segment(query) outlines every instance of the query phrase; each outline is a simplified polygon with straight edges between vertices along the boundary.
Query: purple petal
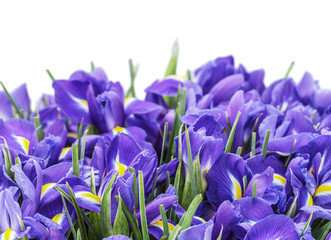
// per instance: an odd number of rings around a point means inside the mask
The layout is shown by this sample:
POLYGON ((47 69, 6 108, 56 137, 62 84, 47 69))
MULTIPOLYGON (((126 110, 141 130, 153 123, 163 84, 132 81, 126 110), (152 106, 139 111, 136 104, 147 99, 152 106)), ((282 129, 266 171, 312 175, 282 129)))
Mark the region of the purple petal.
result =
POLYGON ((208 221, 208 222, 197 225, 195 225, 186 229, 182 231, 178 237, 178 240, 194 239, 198 240, 211 239, 211 236, 214 224, 213 221, 208 221))
POLYGON ((237 155, 233 154, 224 154, 219 157, 206 175, 206 178, 208 185, 206 192, 207 199, 213 204, 219 206, 223 201, 228 200, 232 201, 238 199, 242 197, 243 182, 243 178, 246 172, 246 167, 244 162, 242 158, 237 155))
POLYGON ((253 226, 248 232, 244 240, 259 240, 272 239, 293 240, 299 240, 300 238, 299 234, 297 233, 296 228, 291 218, 284 215, 271 215, 260 221, 253 226))
POLYGON ((233 226, 237 224, 241 218, 240 216, 239 218, 239 208, 232 205, 230 201, 227 200, 222 203, 218 208, 217 212, 215 214, 212 219, 214 222, 214 226, 212 234, 212 239, 216 239, 219 235, 221 230, 222 230, 222 238, 227 239, 227 237, 231 234, 233 226))
POLYGON ((243 75, 239 74, 236 74, 229 76, 218 82, 210 91, 210 92, 214 97, 213 96, 214 105, 218 105, 221 102, 230 100, 231 98, 234 94, 240 87, 244 81, 244 79, 243 75))
POLYGON ((53 83, 53 87, 55 91, 55 100, 56 102, 63 112, 73 120, 79 123, 83 118, 85 123, 90 123, 90 120, 88 106, 86 99, 87 90, 90 83, 76 80, 69 81, 67 80, 57 80, 53 83))

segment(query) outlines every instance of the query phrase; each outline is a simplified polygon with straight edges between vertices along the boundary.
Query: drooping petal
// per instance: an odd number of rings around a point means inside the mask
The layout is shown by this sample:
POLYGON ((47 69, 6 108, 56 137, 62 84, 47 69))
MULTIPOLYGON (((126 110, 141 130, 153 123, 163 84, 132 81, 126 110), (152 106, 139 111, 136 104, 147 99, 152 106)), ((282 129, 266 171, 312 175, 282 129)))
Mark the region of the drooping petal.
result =
POLYGON ((132 239, 126 236, 122 235, 115 235, 105 238, 102 239, 104 240, 132 240, 132 239))
POLYGON ((236 207, 240 210, 240 214, 243 218, 239 221, 241 222, 235 226, 233 231, 237 234, 236 235, 241 237, 243 239, 246 234, 248 230, 257 222, 274 213, 271 207, 268 203, 268 202, 258 197, 248 197, 244 198, 238 199, 233 202, 234 207, 236 207))
POLYGON ((208 222, 197 225, 195 225, 186 229, 182 231, 178 237, 178 240, 194 239, 199 240, 211 239, 213 227, 214 225, 213 221, 208 221, 208 222))
POLYGON ((248 196, 252 196, 254 182, 256 181, 256 196, 261 197, 263 196, 265 192, 271 185, 274 179, 273 177, 274 173, 274 170, 270 167, 268 167, 263 173, 259 174, 255 174, 249 182, 247 186, 243 195, 244 197, 248 196))
POLYGON ((284 215, 271 215, 258 222, 250 229, 245 237, 245 240, 259 240, 272 239, 293 240, 299 240, 300 238, 299 234, 297 233, 296 228, 291 218, 284 215))
POLYGON ((239 209, 238 207, 234 207, 230 201, 226 200, 219 206, 217 211, 211 220, 215 221, 214 222, 214 225, 212 233, 212 239, 217 239, 217 238, 222 230, 222 238, 227 239, 227 237, 229 237, 232 232, 234 226, 239 222, 241 218, 239 214, 239 209))
POLYGON ((233 154, 224 154, 219 157, 206 175, 206 178, 208 185, 206 192, 207 199, 218 207, 223 201, 228 200, 233 201, 233 200, 241 198, 243 194, 243 178, 246 173, 246 168, 245 164, 243 160, 240 156, 233 154))
POLYGON ((63 112, 73 120, 79 123, 83 118, 85 123, 90 123, 88 104, 86 100, 86 96, 88 87, 90 82, 84 82, 77 80, 70 80, 72 81, 64 80, 57 80, 53 82, 53 87, 55 91, 55 100, 56 102, 63 112))

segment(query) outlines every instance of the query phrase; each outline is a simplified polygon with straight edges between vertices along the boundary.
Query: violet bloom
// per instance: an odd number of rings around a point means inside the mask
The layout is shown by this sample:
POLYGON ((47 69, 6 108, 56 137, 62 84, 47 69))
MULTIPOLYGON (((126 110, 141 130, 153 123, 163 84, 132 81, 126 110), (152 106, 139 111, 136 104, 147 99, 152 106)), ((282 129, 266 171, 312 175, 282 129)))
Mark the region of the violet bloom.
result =
POLYGON ((52 165, 58 162, 61 152, 64 148, 67 137, 67 133, 64 121, 58 120, 45 125, 44 130, 45 137, 42 141, 38 142, 36 130, 32 122, 22 119, 11 119, 4 122, 5 121, 0 120, 0 142, 2 143, 6 142, 11 151, 12 159, 14 159, 19 156, 24 167, 27 162, 31 162, 29 157, 34 157, 38 161, 42 168, 52 165))
POLYGON ((218 207, 222 202, 227 200, 232 201, 244 197, 248 196, 252 196, 253 185, 256 180, 257 185, 256 189, 256 193, 258 197, 263 197, 266 191, 270 188, 273 181, 273 176, 274 170, 270 167, 260 174, 256 174, 252 176, 251 172, 247 167, 243 159, 239 156, 234 154, 224 153, 218 158, 209 171, 206 175, 206 178, 208 185, 206 192, 207 199, 215 206, 218 207), (244 187, 244 178, 246 178, 247 184, 246 188, 244 187))
POLYGON ((130 136, 123 133, 119 133, 110 143, 103 140, 102 139, 97 142, 92 158, 92 159, 97 165, 99 172, 99 176, 101 179, 104 174, 106 175, 113 170, 118 171, 120 176, 123 176, 128 169, 128 167, 133 167, 137 173, 139 170, 143 171, 144 176, 145 190, 146 194, 151 191, 154 180, 156 176, 156 172, 158 164, 158 159, 155 151, 150 143, 144 142, 140 145, 130 136))
MULTIPOLYGON (((16 104, 18 108, 18 109, 23 111, 24 117, 26 119, 30 118, 31 111, 30 106, 31 103, 29 95, 27 89, 26 84, 24 83, 13 91, 11 95, 16 104)), ((6 120, 12 118, 17 115, 17 114, 13 108, 11 103, 8 97, 5 93, 1 91, 0 94, 0 115, 3 120, 6 120)))
POLYGON ((122 132, 125 125, 128 125, 127 133, 137 136, 134 132, 139 131, 135 127, 137 126, 144 129, 148 133, 153 133, 158 131, 156 123, 156 119, 162 110, 162 107, 150 102, 138 100, 125 100, 122 86, 118 83, 109 82, 103 70, 98 68, 91 73, 80 71, 73 73, 69 80, 56 80, 53 85, 55 92, 55 100, 59 108, 75 123, 79 122, 83 120, 85 126, 92 123, 101 133, 110 133, 115 129, 115 133, 122 132), (153 128, 149 130, 148 126, 153 128))
POLYGON ((0 238, 3 239, 16 239, 24 236, 30 230, 22 231, 21 228, 20 221, 22 221, 22 213, 19 204, 14 199, 12 194, 9 190, 5 189, 6 190, 0 191, 0 229, 2 233, 0 234, 0 238))
MULTIPOLYGON (((206 114, 198 118, 195 123, 188 128, 193 163, 197 158, 199 154, 200 167, 204 190, 206 189, 207 185, 205 178, 205 176, 213 165, 216 160, 224 151, 226 137, 223 131, 222 125, 216 121, 214 117, 206 114)), ((182 139, 182 155, 184 166, 186 179, 190 178, 189 177, 189 163, 187 145, 186 141, 185 132, 180 136, 182 139)), ((176 154, 178 157, 178 137, 176 137, 176 154)))

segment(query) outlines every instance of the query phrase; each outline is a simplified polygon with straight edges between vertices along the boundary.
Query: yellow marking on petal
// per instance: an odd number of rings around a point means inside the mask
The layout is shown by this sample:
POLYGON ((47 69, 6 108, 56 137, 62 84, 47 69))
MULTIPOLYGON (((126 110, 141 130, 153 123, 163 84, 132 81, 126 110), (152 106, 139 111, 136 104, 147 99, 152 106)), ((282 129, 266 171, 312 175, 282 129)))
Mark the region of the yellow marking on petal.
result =
POLYGON ((137 99, 131 97, 127 97, 126 99, 125 97, 124 106, 125 108, 137 99))
POLYGON ((50 191, 56 184, 57 183, 49 183, 44 185, 43 184, 41 192, 40 199, 42 199, 46 193, 50 191))
POLYGON ((67 135, 68 137, 77 138, 78 137, 77 133, 72 132, 68 132, 67 135))
POLYGON ((122 176, 123 176, 127 169, 127 166, 117 161, 116 162, 117 169, 121 177, 122 176))
POLYGON ((25 154, 28 154, 29 150, 30 141, 25 138, 21 136, 13 136, 18 144, 21 146, 25 154))
POLYGON ((119 126, 115 126, 117 127, 113 127, 115 128, 113 129, 115 132, 116 133, 120 132, 121 133, 125 130, 121 127, 119 126))
POLYGON ((325 161, 327 153, 329 149, 329 147, 325 149, 323 155, 321 156, 321 160, 318 170, 317 174, 318 173, 319 174, 322 170, 324 166, 325 161))
POLYGON ((65 215, 64 213, 60 213, 56 215, 52 218, 52 222, 53 221, 58 224, 60 225, 64 219, 65 215))
POLYGON ((194 216, 194 218, 204 223, 206 223, 206 222, 203 218, 196 216, 194 216))
POLYGON ((313 165, 309 170, 309 174, 310 173, 314 175, 315 173, 313 165))
POLYGON ((314 197, 321 195, 328 195, 330 194, 331 196, 331 183, 327 182, 322 184, 315 190, 314 197))
POLYGON ((313 204, 313 200, 312 196, 308 193, 307 192, 308 196, 307 206, 312 206, 313 204))
POLYGON ((63 148, 59 157, 59 159, 62 159, 66 156, 70 149, 70 147, 67 147, 63 148))
POLYGON ((81 109, 86 110, 84 111, 88 112, 88 105, 87 101, 73 96, 71 94, 71 97, 74 101, 78 103, 81 109))
POLYGON ((233 200, 240 199, 242 196, 242 190, 240 184, 236 178, 229 172, 228 171, 228 176, 229 176, 232 183, 232 190, 233 200))
POLYGON ((76 192, 75 195, 76 198, 87 199, 85 200, 92 201, 93 203, 100 204, 101 204, 101 200, 100 197, 92 193, 86 191, 82 191, 80 192, 76 192))
POLYGON ((210 169, 210 167, 208 167, 204 169, 201 174, 202 176, 201 175, 202 182, 202 186, 205 191, 207 189, 207 185, 208 185, 207 181, 205 177, 208 172, 210 169))
MULTIPOLYGON (((163 223, 160 219, 159 221, 157 221, 153 223, 149 224, 149 226, 156 226, 162 228, 163 231, 163 223)), ((173 231, 173 230, 175 226, 168 222, 168 228, 170 232, 173 231)))
POLYGON ((285 112, 287 109, 289 104, 287 103, 289 102, 283 102, 280 109, 281 112, 285 112))
POLYGON ((187 77, 182 75, 178 75, 174 74, 176 75, 171 75, 166 77, 168 80, 169 78, 172 79, 170 78, 181 81, 185 81, 187 78, 187 77))
POLYGON ((282 176, 278 174, 274 174, 273 177, 273 183, 275 183, 275 184, 284 186, 286 183, 286 179, 282 176))
POLYGON ((17 235, 15 231, 11 229, 7 229, 3 234, 1 238, 1 240, 13 240, 17 238, 17 235))

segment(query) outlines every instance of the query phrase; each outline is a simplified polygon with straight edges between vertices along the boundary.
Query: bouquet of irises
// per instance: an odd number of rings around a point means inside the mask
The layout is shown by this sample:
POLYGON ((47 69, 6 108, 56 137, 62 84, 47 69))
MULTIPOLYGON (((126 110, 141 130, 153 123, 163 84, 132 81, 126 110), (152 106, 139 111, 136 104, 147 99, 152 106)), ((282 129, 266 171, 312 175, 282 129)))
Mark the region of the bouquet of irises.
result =
POLYGON ((48 72, 53 82, 54 95, 43 94, 33 111, 31 104, 25 83, 10 93, 1 81, 0 107, 0 239, 72 239, 76 240, 123 239, 201 240, 252 239, 331 239, 331 217, 331 90, 321 89, 310 73, 306 72, 298 84, 289 76, 293 63, 283 78, 265 87, 263 70, 247 71, 243 65, 236 67, 232 56, 218 58, 183 76, 176 75, 178 47, 176 42, 164 76, 146 88, 144 101, 137 99, 134 84, 138 66, 129 61, 131 85, 126 94, 119 82, 109 81, 104 71, 91 65, 91 72, 76 71, 67 80, 56 79, 48 72))

